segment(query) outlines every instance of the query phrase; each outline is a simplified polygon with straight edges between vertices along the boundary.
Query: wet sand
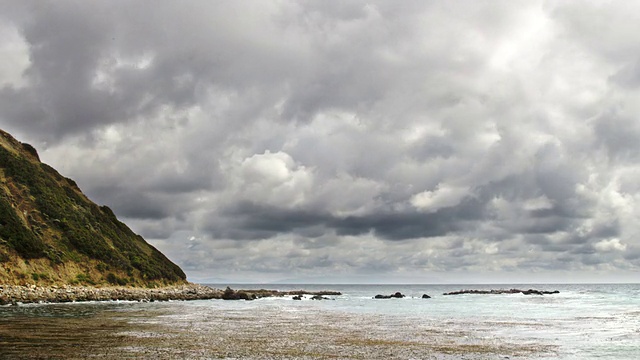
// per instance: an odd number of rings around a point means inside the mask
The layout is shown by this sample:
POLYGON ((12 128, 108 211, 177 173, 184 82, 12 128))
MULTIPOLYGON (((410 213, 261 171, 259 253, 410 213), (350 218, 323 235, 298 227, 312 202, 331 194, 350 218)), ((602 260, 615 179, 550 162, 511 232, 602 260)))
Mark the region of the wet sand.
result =
POLYGON ((0 308, 0 359, 83 359, 90 358, 113 359, 366 359, 505 359, 552 357, 555 348, 542 344, 512 344, 507 339, 485 338, 469 324, 469 330, 461 330, 458 323, 454 331, 445 324, 417 324, 409 319, 382 317, 369 314, 356 314, 305 308, 294 311, 286 311, 276 306, 260 306, 259 311, 242 308, 231 308, 212 310, 205 300, 188 306, 175 303, 94 305, 88 304, 58 305, 42 305, 19 309, 0 308))

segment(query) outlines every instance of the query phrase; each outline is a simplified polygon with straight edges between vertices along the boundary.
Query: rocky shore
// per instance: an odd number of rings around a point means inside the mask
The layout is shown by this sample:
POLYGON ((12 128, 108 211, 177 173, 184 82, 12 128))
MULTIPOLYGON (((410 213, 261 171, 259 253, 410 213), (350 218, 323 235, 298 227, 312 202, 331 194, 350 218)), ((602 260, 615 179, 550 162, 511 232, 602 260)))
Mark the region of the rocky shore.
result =
MULTIPOLYGON (((310 295, 313 300, 327 300, 326 296, 339 296, 341 292, 331 291, 318 291, 314 292, 302 290, 284 291, 262 289, 256 290, 234 290, 228 287, 224 290, 217 289, 202 285, 190 283, 171 287, 155 288, 69 286, 44 286, 30 285, 26 286, 10 285, 0 285, 0 305, 35 303, 56 303, 90 301, 141 301, 198 300, 218 299, 227 300, 253 300, 268 297, 274 297, 293 296, 295 300, 302 300, 304 295, 310 295)), ((545 291, 533 289, 505 289, 477 290, 461 290, 442 294, 446 295, 479 294, 506 294, 543 295, 556 294, 560 291, 545 291)), ((403 293, 397 292, 391 295, 376 295, 374 299, 404 298, 403 293)), ((424 294, 422 298, 429 299, 429 295, 424 294)))
POLYGON ((220 298, 222 291, 197 284, 189 284, 171 287, 159 288, 106 287, 62 286, 40 286, 32 285, 28 286, 0 285, 0 305, 23 303, 34 303, 45 302, 58 303, 80 301, 113 301, 117 300, 132 301, 155 301, 207 299, 220 298))
POLYGON ((558 290, 552 291, 545 291, 534 289, 523 290, 521 289, 501 289, 481 290, 472 290, 461 290, 442 294, 445 295, 451 295, 474 294, 514 294, 521 293, 525 295, 543 295, 558 294, 559 292, 558 290))
POLYGON ((318 296, 331 295, 340 295, 340 293, 331 291, 310 292, 302 290, 290 291, 264 290, 235 290, 228 288, 225 291, 197 284, 187 284, 172 287, 156 288, 109 287, 61 286, 32 286, 0 285, 0 305, 35 303, 56 303, 90 301, 157 301, 180 300, 203 300, 212 299, 235 300, 251 300, 266 297, 312 295, 318 296))

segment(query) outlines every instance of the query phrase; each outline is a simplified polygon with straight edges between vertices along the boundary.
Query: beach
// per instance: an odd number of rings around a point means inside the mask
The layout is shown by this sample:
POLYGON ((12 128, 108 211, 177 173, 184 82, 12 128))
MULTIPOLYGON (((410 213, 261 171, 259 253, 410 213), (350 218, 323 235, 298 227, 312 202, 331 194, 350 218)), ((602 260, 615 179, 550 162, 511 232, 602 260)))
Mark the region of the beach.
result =
POLYGON ((479 338, 473 331, 455 330, 435 324, 421 324, 368 314, 354 314, 304 307, 292 310, 271 304, 259 304, 258 308, 245 307, 247 304, 234 303, 235 309, 229 308, 225 310, 208 301, 188 302, 109 304, 70 304, 22 307, 23 312, 19 315, 3 318, 0 328, 0 357, 15 359, 77 359, 96 358, 119 359, 336 359, 450 359, 525 358, 553 352, 553 347, 542 345, 509 343, 479 338))
POLYGON ((325 295, 339 295, 339 292, 325 291, 313 291, 297 290, 283 291, 263 289, 235 290, 227 287, 225 290, 193 283, 179 285, 153 288, 127 287, 102 287, 65 285, 55 286, 19 285, 0 285, 0 305, 11 305, 37 303, 58 303, 96 301, 136 301, 145 302, 179 300, 207 300, 212 299, 235 300, 253 300, 266 297, 298 296, 305 294, 321 297, 325 295))
POLYGON ((84 301, 114 301, 118 300, 137 301, 193 300, 218 298, 223 294, 220 290, 196 284, 187 284, 175 286, 156 288, 114 287, 98 287, 65 285, 57 286, 44 286, 28 285, 24 286, 14 285, 0 285, 0 305, 15 304, 20 303, 24 304, 31 303, 58 303, 84 301))
MULTIPOLYGON (((505 291, 484 291, 498 288, 494 285, 458 286, 454 285, 274 285, 281 296, 265 296, 252 301, 226 301, 219 299, 184 301, 94 301, 62 303, 5 305, 0 307, 0 358, 17 359, 290 359, 559 359, 567 360, 604 359, 637 359, 640 354, 640 322, 639 302, 640 285, 536 285, 537 289, 558 293, 538 295, 527 295, 509 290, 525 286, 515 284, 504 286, 505 291), (329 288, 342 295, 325 295, 322 301, 311 300, 313 295, 298 295, 300 287, 313 294, 329 288), (392 294, 402 292, 403 298, 374 299, 376 294, 392 294), (443 295, 462 288, 473 290, 459 295, 443 295)), ((229 284, 234 287, 260 292, 265 285, 229 284)), ((211 285, 223 289, 226 285, 211 285)))

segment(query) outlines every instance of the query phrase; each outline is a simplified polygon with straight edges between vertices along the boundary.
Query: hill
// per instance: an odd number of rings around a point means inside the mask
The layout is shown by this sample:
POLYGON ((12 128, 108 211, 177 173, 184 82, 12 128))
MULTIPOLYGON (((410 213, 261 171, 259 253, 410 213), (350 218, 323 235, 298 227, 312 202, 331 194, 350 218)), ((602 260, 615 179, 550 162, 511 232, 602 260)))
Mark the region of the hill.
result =
POLYGON ((181 269, 116 218, 112 210, 105 206, 98 206, 85 196, 74 181, 59 174, 56 170, 40 161, 37 151, 31 145, 20 142, 0 129, 0 284, 22 285, 27 284, 50 285, 68 284, 77 285, 127 285, 148 287, 186 283, 186 276, 181 269))

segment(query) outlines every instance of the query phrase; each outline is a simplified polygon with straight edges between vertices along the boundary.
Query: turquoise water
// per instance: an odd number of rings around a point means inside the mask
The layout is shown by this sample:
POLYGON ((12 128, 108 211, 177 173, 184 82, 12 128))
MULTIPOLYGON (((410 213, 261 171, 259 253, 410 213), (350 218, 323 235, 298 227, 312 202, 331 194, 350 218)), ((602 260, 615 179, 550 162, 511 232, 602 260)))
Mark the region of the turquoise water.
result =
MULTIPOLYGON (((171 348, 153 356, 160 358, 255 358, 236 354, 242 349, 228 339, 248 340, 237 336, 245 332, 248 337, 261 337, 268 346, 277 347, 279 341, 291 342, 291 347, 331 346, 332 332, 339 330, 342 335, 356 334, 361 337, 411 343, 446 342, 492 345, 498 348, 503 344, 509 344, 503 354, 464 356, 445 354, 422 357, 408 346, 398 346, 398 352, 388 356, 373 352, 363 358, 503 359, 508 358, 563 359, 640 359, 640 284, 521 285, 262 285, 229 284, 233 289, 332 290, 343 292, 341 296, 328 296, 332 301, 293 300, 289 297, 260 299, 255 301, 227 301, 217 300, 182 302, 144 303, 123 302, 31 305, 0 307, 0 358, 38 358, 30 355, 37 351, 41 354, 61 354, 52 358, 84 358, 80 350, 87 349, 103 358, 120 358, 124 355, 144 359, 149 350, 165 342, 171 348), (465 289, 511 289, 560 290, 559 294, 541 296, 516 294, 443 296, 442 293, 465 289), (530 346, 546 350, 523 355, 511 353, 509 349, 530 346), (402 299, 372 299, 377 294, 388 295, 399 291, 407 296, 402 299), (12 331, 27 329, 33 338, 25 341, 24 334, 12 336, 12 331), (115 340, 120 342, 118 355, 109 355, 115 340), (141 339, 137 346, 129 346, 129 338, 141 339), (183 344, 198 348, 200 352, 179 348, 183 344), (305 327, 331 329, 322 333, 318 330, 305 331, 305 327), (319 345, 309 344, 317 332, 319 345), (223 345, 232 347, 226 353, 220 349, 223 345), (431 295, 432 299, 421 299, 422 294, 431 295)), ((351 345, 338 345, 336 352, 348 353, 351 345)), ((212 284, 219 289, 228 284, 212 284)), ((258 358, 276 358, 267 355, 258 358)), ((298 358, 282 356, 277 358, 298 358)))
MULTIPOLYGON (((368 314, 408 320, 416 324, 442 324, 453 330, 458 329, 472 330, 488 338, 513 341, 517 343, 541 343, 555 346, 558 350, 548 358, 563 359, 640 359, 640 284, 502 284, 498 285, 277 285, 278 290, 293 290, 297 289, 318 290, 328 289, 343 292, 342 296, 333 297, 335 301, 312 304, 326 310, 368 314), (484 295, 473 294, 449 296, 443 296, 442 293, 465 289, 513 289, 560 290, 559 294, 541 296, 516 294, 484 295), (407 296, 403 299, 371 299, 377 294, 389 295, 398 291, 407 296), (422 294, 431 295, 432 299, 421 299, 422 294)), ((235 288, 261 288, 267 285, 231 285, 235 288)), ((270 302, 281 302, 287 300, 275 299, 264 299, 270 302)))

